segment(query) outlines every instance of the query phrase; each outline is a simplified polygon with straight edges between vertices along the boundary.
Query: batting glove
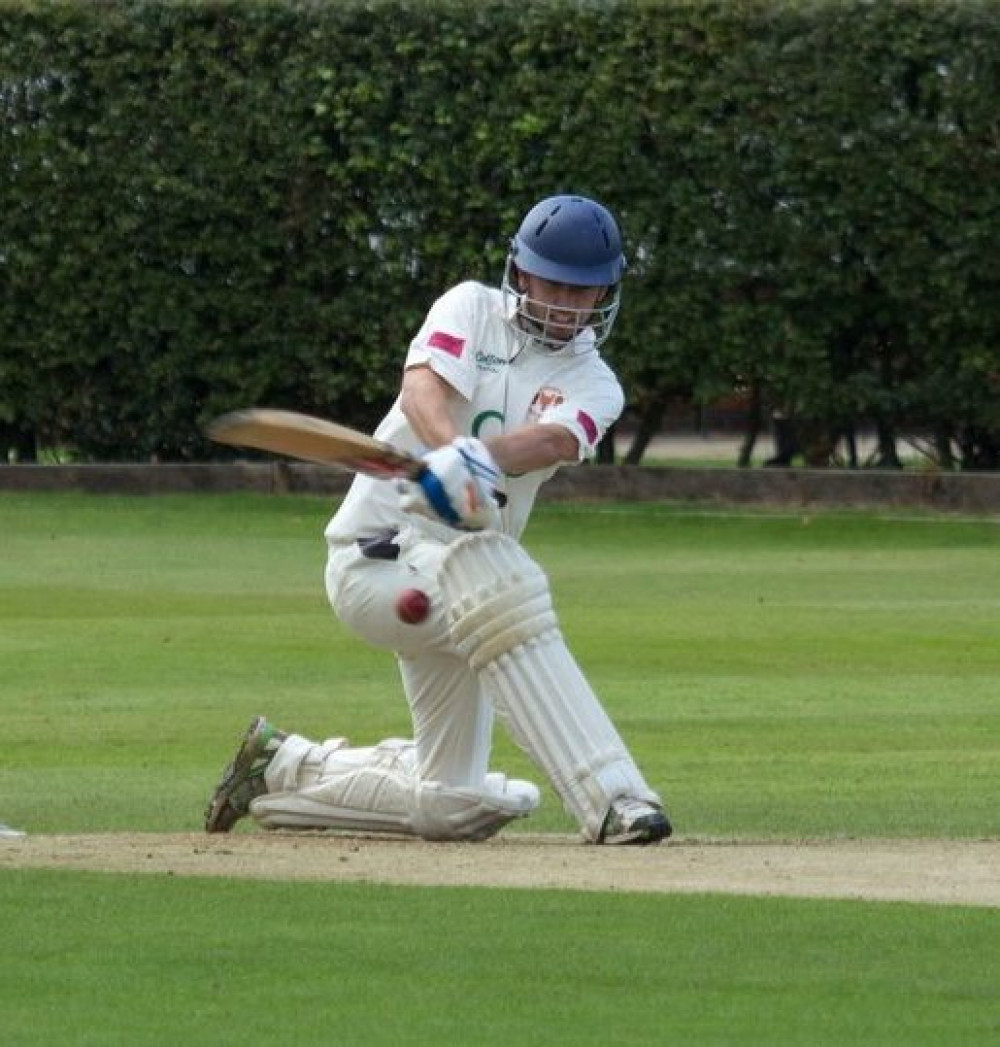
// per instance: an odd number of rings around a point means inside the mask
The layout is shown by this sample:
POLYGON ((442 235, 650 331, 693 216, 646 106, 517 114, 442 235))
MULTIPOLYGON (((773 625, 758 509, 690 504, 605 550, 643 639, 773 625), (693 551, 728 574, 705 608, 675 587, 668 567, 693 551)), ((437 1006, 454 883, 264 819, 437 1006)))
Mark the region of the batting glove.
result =
POLYGON ((485 445, 479 439, 460 437, 423 457, 424 468, 412 483, 405 484, 402 494, 403 509, 442 520, 451 526, 463 530, 482 530, 501 526, 496 492, 501 472, 485 445))

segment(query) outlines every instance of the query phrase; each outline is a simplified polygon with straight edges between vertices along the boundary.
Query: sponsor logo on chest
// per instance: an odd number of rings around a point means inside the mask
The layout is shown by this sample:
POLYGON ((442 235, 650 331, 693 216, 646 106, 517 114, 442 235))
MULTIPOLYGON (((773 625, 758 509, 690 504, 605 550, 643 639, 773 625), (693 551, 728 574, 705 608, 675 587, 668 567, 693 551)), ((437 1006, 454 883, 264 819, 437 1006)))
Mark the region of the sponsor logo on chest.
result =
POLYGON ((481 350, 477 350, 475 356, 475 361, 478 369, 484 371, 492 373, 498 373, 506 366, 507 362, 502 356, 481 350))

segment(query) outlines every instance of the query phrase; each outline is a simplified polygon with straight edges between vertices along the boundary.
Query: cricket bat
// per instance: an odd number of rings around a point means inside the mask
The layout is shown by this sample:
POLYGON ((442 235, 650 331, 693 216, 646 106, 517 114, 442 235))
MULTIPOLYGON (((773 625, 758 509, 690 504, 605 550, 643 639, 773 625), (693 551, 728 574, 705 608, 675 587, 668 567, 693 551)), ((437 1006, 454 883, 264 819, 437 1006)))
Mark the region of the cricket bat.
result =
POLYGON ((215 442, 267 451, 304 461, 335 466, 353 472, 380 478, 405 478, 415 481, 425 467, 421 461, 408 453, 351 428, 323 419, 292 411, 263 408, 252 408, 227 413, 210 422, 204 432, 215 442))

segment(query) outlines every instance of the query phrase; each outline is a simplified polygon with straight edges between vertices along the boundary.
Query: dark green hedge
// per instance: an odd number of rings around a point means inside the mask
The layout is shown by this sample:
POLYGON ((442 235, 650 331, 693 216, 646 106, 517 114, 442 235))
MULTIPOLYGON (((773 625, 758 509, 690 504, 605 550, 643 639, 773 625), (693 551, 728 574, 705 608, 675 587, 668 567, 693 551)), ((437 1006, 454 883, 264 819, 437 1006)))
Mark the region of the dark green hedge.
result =
POLYGON ((433 296, 460 277, 496 280, 516 218, 541 194, 571 189, 598 195, 621 215, 634 262, 619 330, 609 346, 637 416, 652 426, 669 396, 712 398, 737 386, 826 430, 859 421, 926 433, 965 464, 991 464, 1000 442, 1000 246, 1000 7, 994 2, 478 2, 0 2, 0 429, 9 445, 64 447, 87 459, 195 459, 217 453, 198 436, 199 423, 224 409, 256 403, 289 406, 369 426, 389 404, 404 347, 433 296))

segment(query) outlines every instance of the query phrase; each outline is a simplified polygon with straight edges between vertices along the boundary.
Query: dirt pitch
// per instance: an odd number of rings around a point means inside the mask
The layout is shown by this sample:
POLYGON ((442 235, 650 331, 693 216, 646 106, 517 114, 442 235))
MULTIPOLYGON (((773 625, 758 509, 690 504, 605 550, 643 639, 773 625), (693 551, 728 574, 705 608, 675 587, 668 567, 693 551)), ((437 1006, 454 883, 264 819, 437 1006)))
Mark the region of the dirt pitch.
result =
POLYGON ((432 843, 411 840, 296 833, 241 832, 228 836, 163 834, 36 835, 0 842, 0 868, 51 868, 110 872, 434 886, 455 886, 677 893, 686 892, 917 902, 1000 907, 1000 840, 868 840, 746 841, 682 838, 653 848, 601 848, 585 846, 572 836, 508 834, 482 844, 432 843))

